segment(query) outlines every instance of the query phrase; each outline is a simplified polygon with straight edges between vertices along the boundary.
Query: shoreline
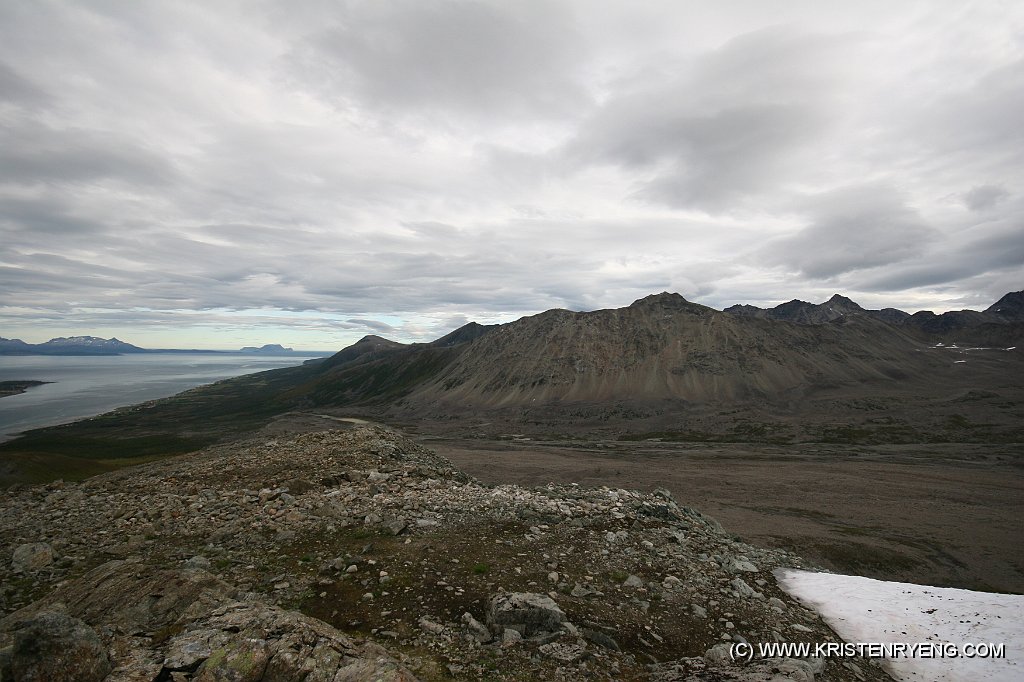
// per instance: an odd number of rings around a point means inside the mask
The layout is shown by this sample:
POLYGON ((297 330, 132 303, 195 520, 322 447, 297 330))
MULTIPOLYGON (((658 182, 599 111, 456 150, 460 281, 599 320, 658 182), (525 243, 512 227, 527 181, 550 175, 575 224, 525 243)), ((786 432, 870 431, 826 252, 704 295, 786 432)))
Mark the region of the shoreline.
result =
POLYGON ((29 380, 10 380, 6 381, 0 381, 0 398, 13 396, 25 393, 28 389, 47 384, 54 383, 49 381, 29 380))

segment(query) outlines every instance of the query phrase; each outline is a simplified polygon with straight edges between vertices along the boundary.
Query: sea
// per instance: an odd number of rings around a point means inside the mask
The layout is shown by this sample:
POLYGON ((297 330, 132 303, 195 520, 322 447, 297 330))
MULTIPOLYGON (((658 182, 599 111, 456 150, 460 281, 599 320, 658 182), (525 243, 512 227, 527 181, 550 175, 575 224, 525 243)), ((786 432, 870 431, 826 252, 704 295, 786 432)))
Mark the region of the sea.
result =
POLYGON ((324 356, 315 354, 265 355, 234 353, 148 353, 104 356, 0 356, 0 381, 46 381, 51 383, 28 388, 25 393, 0 398, 0 442, 12 439, 21 431, 65 423, 101 414, 116 408, 174 395, 191 388, 228 378, 273 369, 299 365, 307 360, 324 356))

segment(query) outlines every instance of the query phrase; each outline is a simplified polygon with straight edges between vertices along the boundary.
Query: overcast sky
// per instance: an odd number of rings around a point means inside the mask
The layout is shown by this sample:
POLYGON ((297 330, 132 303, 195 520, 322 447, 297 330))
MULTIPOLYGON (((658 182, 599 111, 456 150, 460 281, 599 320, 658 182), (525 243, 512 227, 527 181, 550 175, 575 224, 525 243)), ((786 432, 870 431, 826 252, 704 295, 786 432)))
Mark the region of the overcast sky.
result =
POLYGON ((175 2, 6 0, 0 3, 0 336, 35 342, 73 333, 116 336, 147 347, 233 347, 271 342, 308 349, 338 349, 371 332, 404 341, 430 340, 469 320, 494 323, 556 307, 584 310, 621 306, 666 289, 717 309, 737 302, 769 306, 794 298, 819 302, 838 291, 869 307, 941 310, 985 307, 1024 282, 1024 3, 1007 2, 681 2, 368 0, 364 2, 175 2))

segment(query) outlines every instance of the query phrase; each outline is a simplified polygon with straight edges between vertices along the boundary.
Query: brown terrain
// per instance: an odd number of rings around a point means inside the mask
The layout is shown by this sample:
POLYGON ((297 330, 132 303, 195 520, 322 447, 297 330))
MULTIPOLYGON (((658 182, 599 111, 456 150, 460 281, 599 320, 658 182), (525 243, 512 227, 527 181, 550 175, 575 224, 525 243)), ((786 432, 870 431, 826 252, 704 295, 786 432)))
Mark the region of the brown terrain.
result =
POLYGON ((703 510, 744 541, 757 545, 789 549, 810 561, 836 571, 896 581, 1024 594, 1024 556, 1020 520, 1024 515, 1024 474, 1019 447, 958 445, 863 447, 817 445, 775 446, 597 442, 575 447, 523 442, 493 444, 432 439, 427 443, 468 473, 486 482, 531 485, 577 482, 583 486, 610 485, 647 490, 666 487, 680 503, 703 510))

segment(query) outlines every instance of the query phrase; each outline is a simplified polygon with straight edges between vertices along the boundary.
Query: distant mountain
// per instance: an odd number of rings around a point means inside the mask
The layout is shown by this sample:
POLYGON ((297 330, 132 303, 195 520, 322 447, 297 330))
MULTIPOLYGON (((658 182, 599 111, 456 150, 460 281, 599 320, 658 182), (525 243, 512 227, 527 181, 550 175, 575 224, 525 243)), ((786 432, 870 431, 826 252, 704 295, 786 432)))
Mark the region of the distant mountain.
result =
POLYGON ((0 336, 0 354, 25 354, 30 353, 33 346, 19 339, 7 339, 0 336))
POLYGON ((714 310, 667 292, 645 297, 624 308, 583 312, 551 310, 502 325, 465 327, 428 344, 402 344, 376 336, 366 337, 316 366, 275 371, 278 390, 250 409, 343 408, 350 414, 417 424, 422 429, 464 428, 467 433, 501 433, 537 429, 564 434, 590 429, 671 434, 669 438, 764 438, 950 440, 978 438, 1019 438, 1017 422, 993 408, 984 408, 987 431, 955 431, 961 396, 991 396, 993 404, 1024 399, 1017 377, 1024 361, 1017 351, 1003 351, 1024 338, 1024 324, 994 324, 995 350, 970 352, 923 337, 920 329, 898 322, 910 319, 882 311, 867 311, 843 296, 824 303, 782 306, 782 312, 805 322, 796 323, 714 310))
POLYGON ((690 302, 677 294, 664 293, 640 299, 627 308, 586 312, 552 310, 502 325, 468 325, 430 344, 403 344, 369 335, 320 364, 317 376, 307 376, 288 394, 321 405, 379 405, 398 402, 410 408, 547 406, 583 402, 680 400, 694 403, 786 400, 821 386, 885 382, 914 373, 927 374, 935 369, 935 359, 917 351, 921 345, 893 327, 867 316, 848 316, 820 325, 778 325, 770 320, 745 319, 690 302))
MULTIPOLYGON (((669 400, 698 404, 755 401, 763 406, 787 403, 816 391, 900 382, 929 382, 947 372, 950 359, 922 352, 923 313, 912 316, 893 309, 867 310, 840 294, 819 305, 796 300, 768 310, 748 306, 734 307, 722 312, 691 302, 677 294, 663 293, 645 297, 624 308, 589 312, 551 310, 502 325, 468 324, 429 344, 403 344, 371 334, 319 364, 316 376, 305 375, 289 396, 304 396, 317 405, 400 405, 410 408, 449 406, 502 407, 669 400)), ((1009 347, 1024 333, 1024 325, 1001 323, 991 336, 1009 347)), ((963 316, 949 313, 937 317, 956 325, 963 316)), ((1007 310, 1020 298, 1011 296, 1002 299, 1007 310)), ((972 315, 995 319, 993 314, 970 311, 972 315)))
POLYGON ((735 305, 723 311, 736 316, 776 320, 805 325, 819 325, 850 315, 863 315, 905 328, 910 332, 939 340, 954 340, 982 344, 1011 342, 1021 336, 1021 331, 1014 326, 1024 324, 1024 291, 1008 293, 985 311, 963 310, 939 314, 929 311, 920 311, 912 315, 894 308, 875 310, 864 309, 852 300, 837 294, 822 304, 814 304, 798 300, 789 301, 773 308, 764 309, 750 305, 735 305))
POLYGON ((259 347, 248 346, 240 349, 241 352, 249 353, 272 354, 286 354, 295 352, 292 348, 287 348, 277 344, 266 344, 259 347))
POLYGON ((144 353, 148 351, 137 346, 121 341, 116 338, 106 339, 90 336, 73 336, 71 337, 58 337, 41 344, 28 344, 18 339, 0 339, 0 354, 11 355, 116 355, 127 353, 144 353))
POLYGON ((835 293, 829 300, 821 304, 815 304, 795 299, 772 308, 764 309, 749 305, 736 305, 726 308, 723 312, 735 315, 765 319, 779 320, 808 325, 823 324, 849 314, 862 314, 891 323, 899 323, 909 317, 909 313, 892 308, 887 308, 880 310, 866 310, 850 299, 835 293))

